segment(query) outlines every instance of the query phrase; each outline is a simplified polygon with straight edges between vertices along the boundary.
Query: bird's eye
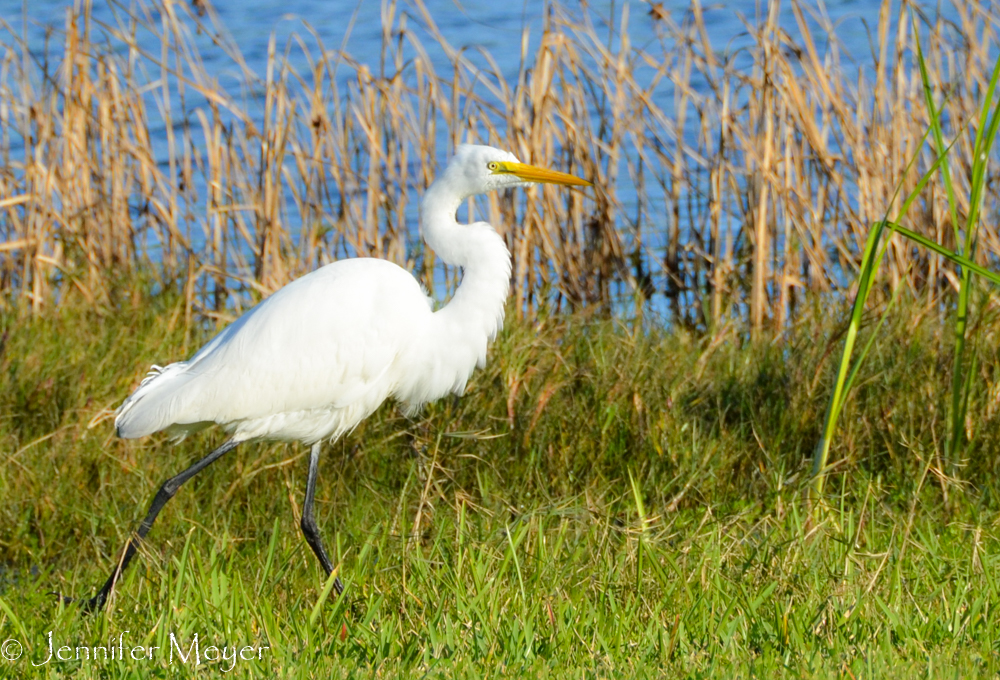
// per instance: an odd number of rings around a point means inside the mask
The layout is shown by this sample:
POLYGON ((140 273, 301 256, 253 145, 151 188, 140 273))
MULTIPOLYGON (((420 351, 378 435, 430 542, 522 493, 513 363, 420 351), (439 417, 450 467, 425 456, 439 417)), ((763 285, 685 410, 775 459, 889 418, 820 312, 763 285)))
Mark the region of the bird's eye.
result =
POLYGON ((494 161, 495 162, 488 162, 487 167, 490 171, 497 171, 500 167, 499 163, 494 161))

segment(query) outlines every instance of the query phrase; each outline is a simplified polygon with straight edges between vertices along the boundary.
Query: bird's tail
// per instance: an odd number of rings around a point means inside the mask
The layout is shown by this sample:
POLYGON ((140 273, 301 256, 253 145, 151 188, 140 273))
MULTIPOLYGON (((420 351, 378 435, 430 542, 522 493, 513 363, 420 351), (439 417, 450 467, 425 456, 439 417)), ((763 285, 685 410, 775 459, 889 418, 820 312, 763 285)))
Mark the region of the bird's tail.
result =
MULTIPOLYGON (((186 371, 186 362, 179 362, 163 367, 154 365, 135 391, 123 402, 116 412, 115 424, 117 435, 125 439, 139 438, 161 430, 167 429, 176 424, 180 390, 192 377, 186 371)), ((182 432, 174 435, 184 436, 182 432)))

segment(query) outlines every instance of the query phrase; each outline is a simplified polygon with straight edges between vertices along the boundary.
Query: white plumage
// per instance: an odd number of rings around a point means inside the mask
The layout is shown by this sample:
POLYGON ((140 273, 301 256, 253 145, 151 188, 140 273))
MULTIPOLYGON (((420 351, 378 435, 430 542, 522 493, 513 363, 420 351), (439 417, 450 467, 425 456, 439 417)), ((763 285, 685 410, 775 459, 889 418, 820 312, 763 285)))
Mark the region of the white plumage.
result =
POLYGON ((166 428, 179 435, 212 423, 223 425, 239 440, 265 437, 310 443, 343 434, 372 412, 389 396, 399 396, 408 343, 399 329, 411 329, 417 336, 435 320, 428 299, 412 276, 391 262, 373 259, 358 259, 332 263, 285 286, 230 325, 189 360, 172 364, 151 375, 121 406, 115 422, 119 436, 136 439, 166 428))
MULTIPOLYGON (((175 437, 217 423, 232 434, 228 442, 162 486, 137 534, 144 538, 161 508, 185 481, 242 441, 260 438, 301 441, 313 445, 302 522, 307 539, 328 574, 332 569, 311 516, 320 443, 348 432, 389 398, 397 399, 409 413, 449 393, 461 394, 475 366, 484 366, 488 342, 494 338, 502 323, 511 270, 510 254, 498 233, 488 223, 458 224, 455 214, 462 201, 475 194, 535 182, 581 185, 591 184, 572 176, 520 163, 512 154, 485 146, 463 145, 422 198, 420 223, 424 239, 444 262, 463 268, 463 280, 449 303, 437 311, 412 274, 388 261, 360 258, 332 263, 285 286, 227 327, 188 360, 154 368, 119 409, 114 423, 120 437, 139 438, 164 429, 175 437)), ((133 538, 117 568, 88 607, 101 606, 137 546, 133 538)))
POLYGON ((214 423, 224 426, 239 441, 262 437, 310 443, 343 435, 390 397, 399 400, 409 412, 452 391, 460 395, 475 366, 484 364, 487 344, 501 326, 510 277, 510 256, 500 236, 486 222, 459 226, 454 215, 462 199, 485 190, 525 183, 514 173, 495 174, 488 169, 489 162, 518 162, 511 154, 484 146, 461 146, 442 177, 425 193, 420 220, 425 238, 446 262, 463 267, 464 279, 453 300, 438 313, 412 274, 388 261, 363 258, 334 262, 285 286, 225 329, 190 359, 155 370, 120 407, 115 423, 119 436, 135 439, 165 429, 178 436, 214 423))

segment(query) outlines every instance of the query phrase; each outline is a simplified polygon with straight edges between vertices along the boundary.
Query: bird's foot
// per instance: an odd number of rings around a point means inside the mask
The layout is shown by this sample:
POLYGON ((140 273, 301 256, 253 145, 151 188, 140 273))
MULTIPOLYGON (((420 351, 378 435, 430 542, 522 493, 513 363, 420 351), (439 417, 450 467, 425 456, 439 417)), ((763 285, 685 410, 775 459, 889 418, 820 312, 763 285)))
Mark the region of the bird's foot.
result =
POLYGON ((49 591, 49 595, 54 595, 61 603, 68 606, 73 605, 78 605, 84 614, 91 614, 102 608, 106 600, 106 596, 102 591, 92 598, 80 599, 66 596, 57 591, 49 591))

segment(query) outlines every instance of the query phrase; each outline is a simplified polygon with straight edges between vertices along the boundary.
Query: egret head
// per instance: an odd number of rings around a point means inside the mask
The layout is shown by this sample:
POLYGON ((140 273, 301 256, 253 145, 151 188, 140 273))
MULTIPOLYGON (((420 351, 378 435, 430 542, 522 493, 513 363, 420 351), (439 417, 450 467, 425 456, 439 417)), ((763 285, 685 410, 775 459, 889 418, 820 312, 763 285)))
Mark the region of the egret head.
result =
POLYGON ((513 154, 488 146, 463 144, 459 146, 440 179, 462 198, 501 189, 528 185, 534 183, 549 183, 565 185, 592 186, 590 182, 567 174, 521 163, 513 154))

